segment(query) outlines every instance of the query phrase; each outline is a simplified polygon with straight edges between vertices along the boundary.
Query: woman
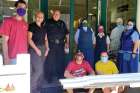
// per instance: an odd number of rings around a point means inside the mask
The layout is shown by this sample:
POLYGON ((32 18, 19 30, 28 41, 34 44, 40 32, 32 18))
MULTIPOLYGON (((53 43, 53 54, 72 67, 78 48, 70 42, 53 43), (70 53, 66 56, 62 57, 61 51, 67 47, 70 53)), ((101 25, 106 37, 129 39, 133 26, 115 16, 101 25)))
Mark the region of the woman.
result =
POLYGON ((99 61, 100 59, 100 54, 103 52, 109 51, 110 40, 108 36, 104 33, 104 28, 101 24, 98 28, 98 33, 96 37, 96 41, 95 50, 95 62, 99 61))
POLYGON ((43 65, 45 57, 46 55, 47 57, 48 51, 48 45, 47 36, 45 31, 45 27, 43 23, 44 19, 44 15, 41 11, 37 11, 35 14, 35 22, 34 22, 29 25, 28 38, 29 48, 29 52, 31 55, 31 93, 41 93, 39 92, 40 82, 40 78, 42 78, 41 75, 42 77, 43 69, 43 65))
POLYGON ((132 20, 128 20, 127 25, 125 31, 123 31, 121 38, 121 42, 120 49, 118 54, 119 70, 120 73, 134 73, 138 72, 138 63, 139 59, 138 61, 139 54, 138 49, 139 51, 139 34, 134 27, 134 24, 132 20))
POLYGON ((82 51, 85 56, 85 60, 87 60, 91 66, 92 68, 93 66, 94 56, 94 52, 95 38, 95 34, 92 29, 92 28, 89 27, 88 24, 87 20, 83 20, 81 27, 78 28, 75 34, 75 42, 77 46, 77 50, 78 50, 82 51))

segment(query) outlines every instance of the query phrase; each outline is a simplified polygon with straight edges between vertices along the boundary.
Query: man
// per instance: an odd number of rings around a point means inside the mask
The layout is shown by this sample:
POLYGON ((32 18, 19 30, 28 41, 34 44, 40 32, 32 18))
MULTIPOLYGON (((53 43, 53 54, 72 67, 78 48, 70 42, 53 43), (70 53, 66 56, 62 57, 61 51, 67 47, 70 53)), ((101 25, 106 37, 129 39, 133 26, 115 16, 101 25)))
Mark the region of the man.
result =
MULTIPOLYGON (((95 72, 94 71, 88 62, 89 61, 85 61, 84 58, 84 54, 82 52, 78 51, 75 55, 75 56, 74 60, 69 63, 65 71, 64 75, 66 78, 70 78, 81 77, 91 74, 89 75, 95 75, 95 72)), ((73 93, 73 90, 71 89, 66 90, 69 92, 67 93, 73 93)), ((87 93, 93 93, 94 89, 89 89, 89 92, 87 93)))
POLYGON ((16 16, 15 16, 8 18, 5 19, 1 27, 1 29, 0 33, 2 36, 3 41, 2 42, 2 46, 4 59, 4 63, 5 65, 12 64, 16 64, 16 58, 17 54, 23 53, 27 53, 27 31, 28 29, 27 24, 24 19, 25 13, 26 15, 26 10, 27 6, 25 1, 21 0, 19 0, 15 3, 16 11, 16 16))
POLYGON ((127 26, 125 32, 124 30, 121 37, 121 41, 120 50, 118 56, 119 68, 119 72, 122 73, 134 73, 138 72, 138 68, 139 54, 138 50, 139 46, 139 34, 134 28, 134 24, 132 20, 128 20, 127 26))
POLYGON ((121 18, 117 18, 116 23, 117 26, 112 30, 110 37, 111 41, 110 45, 110 49, 113 55, 116 56, 117 56, 118 50, 119 52, 120 44, 120 40, 123 30, 124 32, 123 20, 121 18))
POLYGON ((58 79, 63 78, 64 70, 65 67, 64 60, 65 55, 64 50, 65 48, 69 48, 69 33, 67 29, 66 24, 61 20, 60 19, 61 14, 59 10, 54 10, 52 16, 52 18, 48 20, 47 19, 46 25, 46 29, 48 40, 49 48, 49 52, 45 62, 44 69, 45 78, 47 82, 58 81, 58 79))
POLYGON ((77 45, 77 50, 79 50, 84 53, 85 59, 86 60, 89 62, 92 67, 93 67, 94 56, 94 52, 95 38, 95 34, 92 29, 88 27, 88 23, 87 20, 83 20, 81 27, 80 26, 76 32, 75 37, 75 42, 77 45))

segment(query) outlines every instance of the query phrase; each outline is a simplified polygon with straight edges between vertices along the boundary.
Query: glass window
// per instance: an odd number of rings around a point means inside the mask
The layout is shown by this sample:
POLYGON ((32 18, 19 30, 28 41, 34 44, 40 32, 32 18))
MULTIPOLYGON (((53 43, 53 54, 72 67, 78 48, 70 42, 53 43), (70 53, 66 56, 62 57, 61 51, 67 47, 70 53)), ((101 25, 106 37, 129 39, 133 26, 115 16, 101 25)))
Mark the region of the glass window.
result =
POLYGON ((54 9, 59 9, 61 12, 61 20, 65 21, 66 24, 69 30, 70 16, 70 5, 69 7, 70 3, 70 0, 48 0, 48 17, 50 18, 52 14, 51 14, 54 9))
POLYGON ((108 0, 108 15, 107 13, 108 17, 108 31, 110 32, 113 27, 115 26, 115 22, 117 18, 121 17, 124 21, 124 24, 126 24, 127 20, 130 19, 131 19, 135 21, 136 17, 136 9, 137 5, 136 7, 137 3, 136 5, 137 0, 108 0))
POLYGON ((34 21, 34 17, 35 11, 39 10, 40 8, 40 0, 28 0, 28 22, 30 23, 34 21))
POLYGON ((74 28, 77 29, 77 27, 78 27, 80 23, 83 18, 87 18, 88 22, 89 22, 89 26, 93 28, 95 32, 96 25, 97 11, 97 0, 75 0, 74 9, 75 9, 74 12, 74 28))

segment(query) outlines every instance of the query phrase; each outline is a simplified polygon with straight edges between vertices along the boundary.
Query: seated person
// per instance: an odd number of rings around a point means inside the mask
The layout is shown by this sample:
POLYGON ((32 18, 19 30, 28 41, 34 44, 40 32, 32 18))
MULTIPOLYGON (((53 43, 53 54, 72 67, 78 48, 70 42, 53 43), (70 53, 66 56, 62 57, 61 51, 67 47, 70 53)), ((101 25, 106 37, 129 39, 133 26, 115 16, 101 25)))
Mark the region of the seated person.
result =
MULTIPOLYGON (((78 51, 75 55, 74 61, 73 59, 68 65, 65 71, 64 76, 67 78, 71 78, 80 77, 90 74, 91 75, 95 75, 95 72, 94 71, 88 62, 84 60, 84 56, 82 52, 78 51)), ((73 89, 68 89, 67 92, 69 93, 73 93, 73 89)), ((94 89, 89 89, 88 93, 93 93, 94 89)))
MULTIPOLYGON (((100 61, 97 62, 95 66, 96 73, 99 75, 105 75, 114 74, 118 74, 119 72, 114 62, 113 62, 109 60, 108 61, 108 56, 107 52, 102 52, 101 55, 100 61)), ((112 91, 116 91, 116 88, 115 88, 106 87, 102 89, 103 93, 111 93, 112 91)))

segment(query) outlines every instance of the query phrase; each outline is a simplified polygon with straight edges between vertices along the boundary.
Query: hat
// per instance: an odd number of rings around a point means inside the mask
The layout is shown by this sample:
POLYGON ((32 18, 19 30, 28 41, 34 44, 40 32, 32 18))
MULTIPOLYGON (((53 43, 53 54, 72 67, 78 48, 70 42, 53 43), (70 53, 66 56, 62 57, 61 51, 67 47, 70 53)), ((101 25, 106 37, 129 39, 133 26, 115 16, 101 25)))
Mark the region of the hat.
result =
POLYGON ((102 51, 101 56, 108 56, 107 52, 103 52, 102 51))
POLYGON ((101 24, 98 28, 98 31, 99 33, 104 32, 104 28, 101 24))
POLYGON ((84 26, 88 26, 88 21, 87 20, 83 20, 82 25, 84 26))
POLYGON ((84 54, 79 50, 78 50, 75 55, 78 56, 84 56, 84 54))

